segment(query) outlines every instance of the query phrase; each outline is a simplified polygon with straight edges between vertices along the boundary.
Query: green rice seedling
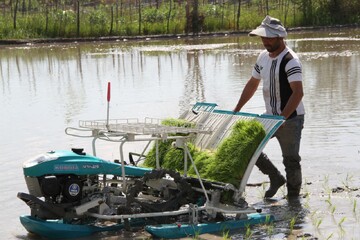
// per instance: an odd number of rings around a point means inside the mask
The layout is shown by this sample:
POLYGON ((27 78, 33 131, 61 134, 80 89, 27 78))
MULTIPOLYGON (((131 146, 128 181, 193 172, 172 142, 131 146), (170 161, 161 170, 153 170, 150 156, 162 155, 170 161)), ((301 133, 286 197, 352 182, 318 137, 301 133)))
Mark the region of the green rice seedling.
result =
POLYGON ((312 216, 311 218, 313 226, 315 226, 316 229, 318 229, 318 228, 322 222, 322 220, 320 221, 319 219, 321 218, 316 217, 315 219, 315 216, 312 216))
MULTIPOLYGON (((194 149, 193 154, 194 152, 193 159, 197 169, 199 172, 200 176, 206 176, 210 163, 214 161, 215 156, 214 152, 208 150, 204 150, 200 151, 194 149)), ((196 173, 193 165, 191 165, 188 171, 188 174, 191 175, 196 175, 196 173)))
POLYGON ((339 232, 339 237, 338 235, 339 239, 344 239, 344 238, 346 234, 345 230, 343 229, 345 228, 340 227, 339 232))
POLYGON ((253 233, 250 227, 250 225, 247 225, 246 228, 246 232, 244 238, 244 239, 248 239, 248 240, 252 239, 252 237, 253 233))
POLYGON ((336 209, 336 206, 331 206, 331 210, 330 210, 332 215, 333 215, 336 209))
POLYGON ((306 200, 303 206, 304 208, 310 210, 310 204, 308 200, 306 200))
POLYGON ((317 213, 318 213, 317 209, 316 211, 312 212, 310 216, 310 218, 314 227, 317 229, 319 229, 320 226, 323 220, 321 220, 323 219, 319 217, 317 213))
POLYGON ((273 223, 271 221, 271 215, 266 215, 265 220, 265 224, 273 223))
POLYGON ((359 222, 360 218, 360 214, 359 216, 358 211, 357 199, 353 199, 352 197, 351 202, 353 215, 355 219, 356 222, 359 222))
POLYGON ((230 136, 223 140, 218 147, 215 155, 215 159, 209 167, 205 178, 213 179, 217 181, 229 183, 233 184, 235 187, 239 187, 240 182, 251 158, 256 149, 266 134, 264 129, 261 123, 255 120, 250 121, 238 120, 233 127, 230 136))
MULTIPOLYGON (((199 173, 202 178, 221 182, 230 183, 236 187, 239 187, 241 180, 251 158, 256 149, 266 134, 264 129, 261 123, 255 120, 249 121, 241 120, 234 123, 230 136, 224 139, 220 144, 216 151, 211 152, 208 150, 200 150, 190 143, 188 144, 191 155, 194 157, 194 161, 199 173)), ((163 141, 159 143, 159 163, 165 168, 180 171, 184 168, 184 155, 182 150, 179 150, 172 147, 172 141, 163 141)), ((156 147, 154 146, 149 152, 143 164, 148 167, 156 167, 156 147)), ((167 119, 161 122, 164 125, 171 126, 192 127, 194 126, 184 120, 172 119, 167 119)), ((189 175, 196 173, 190 166, 189 171, 189 175)))
POLYGON ((315 224, 315 216, 317 212, 316 210, 312 212, 311 211, 310 218, 312 221, 315 226, 314 222, 315 224))
POLYGON ((303 206, 305 207, 303 208, 310 210, 310 195, 308 194, 306 194, 305 197, 306 200, 303 206))
POLYGON ((275 222, 271 221, 271 216, 272 215, 268 214, 265 216, 265 220, 263 224, 261 225, 262 229, 265 229, 267 234, 267 236, 271 238, 272 234, 273 236, 274 230, 274 223, 275 222))
MULTIPOLYGON (((172 141, 159 141, 158 144, 158 150, 159 162, 161 166, 163 162, 163 160, 166 154, 171 147, 172 141)), ((150 149, 147 155, 143 164, 144 166, 152 168, 156 168, 156 145, 154 144, 153 148, 150 149)))
POLYGON ((307 186, 308 186, 309 183, 308 182, 307 178, 305 178, 303 187, 303 191, 305 196, 308 196, 310 193, 307 186))
POLYGON ((267 235, 271 240, 271 238, 274 233, 274 227, 275 229, 274 223, 268 223, 270 224, 266 224, 266 231, 267 235))
MULTIPOLYGON (((158 146, 159 162, 161 166, 167 161, 172 161, 166 164, 167 167, 172 166, 168 169, 178 170, 183 168, 183 157, 184 155, 182 150, 179 150, 172 147, 173 140, 158 141, 158 146)), ((166 126, 181 127, 187 127, 192 128, 195 126, 194 123, 189 122, 185 120, 181 119, 168 118, 163 120, 161 124, 166 126)), ((155 143, 149 151, 146 157, 143 165, 147 167, 156 168, 156 146, 155 143)), ((194 149, 191 146, 190 149, 194 149)))
POLYGON ((229 231, 224 231, 222 235, 222 239, 225 240, 230 240, 231 238, 229 236, 229 231))
POLYGON ((191 238, 194 240, 200 240, 200 231, 195 231, 195 233, 193 237, 191 238))
POLYGON ((331 195, 329 192, 327 199, 324 201, 327 202, 329 205, 330 208, 332 206, 331 195))
POLYGON ((166 126, 183 127, 194 128, 195 126, 195 124, 193 122, 189 122, 189 121, 182 119, 169 118, 162 120, 161 124, 166 126))
MULTIPOLYGON (((175 170, 181 172, 183 172, 184 168, 184 151, 183 149, 179 149, 171 146, 167 150, 167 151, 163 157, 163 162, 162 167, 166 169, 170 169, 175 170)), ((189 151, 192 156, 196 155, 196 151, 197 153, 198 151, 193 144, 187 142, 187 146, 189 151)), ((188 165, 189 167, 191 163, 189 159, 188 158, 188 165)))
POLYGON ((357 214, 356 213, 357 209, 357 200, 355 199, 354 198, 353 202, 352 206, 353 205, 352 209, 353 213, 357 214))
POLYGON ((345 180, 342 181, 343 184, 345 189, 350 189, 350 187, 353 177, 352 175, 347 174, 345 180))
POLYGON ((346 217, 342 217, 338 223, 339 231, 340 229, 340 234, 338 234, 342 237, 345 236, 345 228, 344 230, 343 225, 344 221, 345 223, 346 217))
POLYGON ((326 193, 330 193, 331 191, 330 187, 329 186, 329 176, 327 175, 325 175, 324 178, 323 186, 325 194, 326 193))
POLYGON ((292 234, 294 227, 296 222, 297 216, 293 216, 295 217, 292 217, 289 224, 290 234, 292 234))
POLYGON ((329 175, 325 175, 324 178, 324 184, 328 185, 329 177, 329 175))
POLYGON ((316 225, 315 225, 318 230, 322 222, 322 219, 321 218, 316 221, 316 225))
POLYGON ((346 218, 347 217, 342 217, 339 222, 338 225, 341 229, 344 227, 341 225, 345 222, 346 218))
POLYGON ((334 234, 332 233, 325 239, 328 240, 332 238, 334 234))
MULTIPOLYGON (((195 166, 199 173, 201 178, 219 182, 228 183, 232 184, 236 188, 238 188, 251 158, 256 149, 259 145, 266 134, 263 125, 259 122, 255 120, 245 121, 247 120, 239 120, 233 125, 232 130, 229 136, 223 140, 215 151, 205 150, 201 150, 196 147, 190 142, 186 143, 195 164, 188 164, 188 176, 196 176, 195 166)), ((177 149, 172 146, 173 140, 159 142, 159 156, 158 154, 160 166, 166 169, 175 170, 182 173, 184 169, 184 153, 182 149, 177 149)), ((144 162, 144 166, 156 168, 156 145, 149 152, 144 162)), ((163 125, 185 127, 192 127, 194 126, 184 120, 172 119, 167 119, 161 122, 163 125)), ((231 201, 233 192, 225 194, 221 197, 223 202, 231 201)))
POLYGON ((170 147, 167 151, 164 156, 162 167, 166 169, 171 169, 179 171, 182 171, 184 168, 184 151, 185 150, 172 147, 170 147))

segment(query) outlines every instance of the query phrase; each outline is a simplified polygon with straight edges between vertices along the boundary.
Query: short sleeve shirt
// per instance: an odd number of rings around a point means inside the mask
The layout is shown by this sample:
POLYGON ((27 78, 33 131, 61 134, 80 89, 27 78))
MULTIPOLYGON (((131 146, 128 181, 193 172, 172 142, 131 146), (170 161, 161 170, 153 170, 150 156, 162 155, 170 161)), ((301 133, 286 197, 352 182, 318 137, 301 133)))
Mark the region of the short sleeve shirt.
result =
MULTIPOLYGON (((288 101, 292 93, 290 86, 290 82, 297 81, 302 81, 302 65, 296 53, 286 46, 286 48, 275 58, 271 58, 267 49, 260 53, 252 72, 252 76, 257 79, 261 79, 263 82, 263 94, 266 110, 266 114, 275 115, 280 115, 288 101)), ((291 118, 297 115, 303 115, 305 112, 303 102, 301 102, 289 118, 291 118)))

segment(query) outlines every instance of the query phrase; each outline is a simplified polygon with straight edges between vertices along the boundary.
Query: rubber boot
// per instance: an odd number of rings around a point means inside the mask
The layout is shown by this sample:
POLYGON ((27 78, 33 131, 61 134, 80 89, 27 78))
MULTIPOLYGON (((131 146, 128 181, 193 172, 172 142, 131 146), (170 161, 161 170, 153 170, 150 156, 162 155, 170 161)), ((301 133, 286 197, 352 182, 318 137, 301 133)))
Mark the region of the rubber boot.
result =
POLYGON ((270 185, 269 189, 265 192, 265 198, 270 198, 274 196, 280 187, 284 185, 286 182, 286 180, 268 158, 266 154, 262 153, 261 153, 256 163, 256 165, 262 173, 269 176, 270 181, 270 185))
POLYGON ((288 180, 287 185, 287 189, 288 193, 287 194, 288 198, 295 198, 299 197, 301 188, 302 180, 302 174, 301 169, 297 169, 295 170, 294 169, 286 171, 286 175, 288 180))

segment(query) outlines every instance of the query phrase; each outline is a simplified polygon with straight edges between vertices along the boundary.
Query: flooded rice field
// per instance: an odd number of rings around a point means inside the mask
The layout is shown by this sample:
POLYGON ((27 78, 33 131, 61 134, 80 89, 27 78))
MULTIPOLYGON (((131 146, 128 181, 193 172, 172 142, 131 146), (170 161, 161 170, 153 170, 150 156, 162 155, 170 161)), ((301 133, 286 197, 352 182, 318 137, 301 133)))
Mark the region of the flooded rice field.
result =
MULTIPOLYGON (((188 39, 106 42, 12 46, 0 46, 0 134, 0 156, 3 172, 0 176, 0 184, 2 212, 0 219, 0 239, 39 239, 36 235, 28 234, 19 221, 19 215, 29 214, 29 209, 16 195, 27 190, 22 171, 23 162, 36 155, 51 150, 84 147, 89 153, 91 145, 87 140, 74 138, 66 135, 63 130, 68 126, 78 127, 78 120, 105 119, 107 112, 106 90, 107 82, 112 82, 112 91, 110 109, 110 118, 140 118, 151 117, 158 118, 177 117, 197 101, 215 102, 223 109, 233 109, 244 86, 249 77, 258 53, 262 50, 261 40, 241 35, 188 39)), ((264 201, 263 196, 268 186, 268 179, 254 167, 246 192, 246 202, 276 216, 274 224, 257 226, 232 232, 197 237, 207 239, 360 239, 360 33, 360 29, 336 29, 324 31, 290 33, 286 43, 298 53, 303 65, 306 116, 301 148, 303 175, 302 197, 296 201, 285 200, 286 190, 281 188, 274 199, 264 201)), ((149 234, 118 232, 93 235, 90 239, 150 239, 149 234)), ((270 140, 264 150, 284 174, 280 150, 276 140, 270 140)), ((265 111, 261 91, 241 110, 259 114, 265 111)), ((118 147, 101 145, 99 156, 109 160, 118 159, 118 147)), ((128 151, 137 151, 139 146, 129 146, 128 151)))

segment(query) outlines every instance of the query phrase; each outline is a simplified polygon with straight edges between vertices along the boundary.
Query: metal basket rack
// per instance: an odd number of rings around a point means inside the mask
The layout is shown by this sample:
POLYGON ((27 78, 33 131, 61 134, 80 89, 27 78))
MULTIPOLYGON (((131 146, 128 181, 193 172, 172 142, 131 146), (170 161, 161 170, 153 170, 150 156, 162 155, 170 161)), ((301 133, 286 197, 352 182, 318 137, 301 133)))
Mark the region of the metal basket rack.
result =
POLYGON ((211 128, 205 126, 201 124, 195 126, 194 128, 186 127, 166 126, 161 124, 162 119, 150 118, 146 117, 144 121, 140 121, 140 120, 136 118, 126 119, 110 119, 109 121, 105 120, 79 120, 79 127, 94 130, 108 131, 110 133, 130 134, 139 135, 145 135, 164 136, 172 134, 180 134, 201 133, 206 134, 211 132, 211 128))

